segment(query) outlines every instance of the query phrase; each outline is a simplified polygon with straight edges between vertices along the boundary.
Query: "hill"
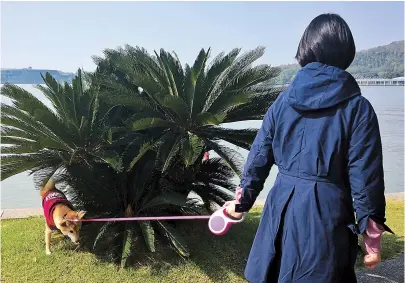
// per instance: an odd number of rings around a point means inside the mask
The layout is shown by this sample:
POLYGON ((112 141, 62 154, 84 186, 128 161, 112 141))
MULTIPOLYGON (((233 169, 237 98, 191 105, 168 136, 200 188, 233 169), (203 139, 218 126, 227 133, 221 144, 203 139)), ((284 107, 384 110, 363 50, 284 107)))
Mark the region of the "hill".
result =
MULTIPOLYGON (((352 64, 347 70, 356 78, 382 78, 389 79, 397 77, 404 77, 404 40, 393 42, 387 45, 377 47, 357 52, 354 60, 352 64)), ((280 65, 282 71, 278 79, 278 83, 285 84, 291 82, 296 72, 301 67, 297 64, 291 64, 287 65, 280 65)))

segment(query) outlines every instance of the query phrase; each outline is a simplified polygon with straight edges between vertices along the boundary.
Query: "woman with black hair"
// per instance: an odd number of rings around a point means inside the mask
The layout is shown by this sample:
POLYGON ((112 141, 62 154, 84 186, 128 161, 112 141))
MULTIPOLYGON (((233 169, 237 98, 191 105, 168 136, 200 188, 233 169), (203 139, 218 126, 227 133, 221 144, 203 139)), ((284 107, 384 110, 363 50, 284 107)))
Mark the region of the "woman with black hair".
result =
POLYGON ((266 201, 257 233, 246 265, 245 276, 251 282, 300 282, 304 283, 356 282, 354 268, 357 252, 358 234, 363 236, 368 254, 364 258, 365 267, 372 268, 380 261, 380 239, 383 231, 391 231, 385 224, 385 207, 383 165, 381 141, 377 117, 371 105, 361 94, 361 90, 353 77, 346 70, 353 61, 355 54, 355 44, 349 26, 340 16, 333 14, 324 14, 315 18, 306 29, 299 44, 296 59, 302 67, 291 84, 277 99, 269 109, 249 153, 235 201, 226 203, 228 215, 239 218, 252 207, 263 186, 273 164, 278 166, 279 173, 266 201))

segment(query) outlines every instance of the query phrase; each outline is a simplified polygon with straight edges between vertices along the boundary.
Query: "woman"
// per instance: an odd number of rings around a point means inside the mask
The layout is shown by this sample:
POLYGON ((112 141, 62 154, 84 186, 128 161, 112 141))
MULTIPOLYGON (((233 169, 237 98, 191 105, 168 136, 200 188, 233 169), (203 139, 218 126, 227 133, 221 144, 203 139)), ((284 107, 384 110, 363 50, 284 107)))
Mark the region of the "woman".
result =
POLYGON ((361 94, 361 90, 353 77, 346 70, 353 61, 355 54, 355 45, 349 26, 340 16, 333 14, 324 14, 315 18, 306 29, 299 44, 296 59, 302 67, 291 84, 277 99, 269 109, 249 153, 242 177, 238 199, 227 203, 227 213, 238 219, 251 208, 261 190, 273 164, 278 166, 279 172, 275 183, 266 200, 259 227, 250 253, 245 271, 246 278, 252 282, 306 282, 311 283, 356 282, 354 268, 357 251, 358 234, 363 235, 368 253, 364 260, 366 267, 373 268, 380 260, 380 238, 383 231, 391 231, 385 224, 385 207, 384 184, 381 139, 376 115, 371 105, 361 94))

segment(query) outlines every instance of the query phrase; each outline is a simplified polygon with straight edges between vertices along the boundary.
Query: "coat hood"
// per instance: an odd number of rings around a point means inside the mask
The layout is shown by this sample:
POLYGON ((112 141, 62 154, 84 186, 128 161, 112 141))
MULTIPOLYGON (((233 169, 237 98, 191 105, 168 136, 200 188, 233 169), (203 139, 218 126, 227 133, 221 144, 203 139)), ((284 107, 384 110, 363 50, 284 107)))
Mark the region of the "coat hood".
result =
POLYGON ((285 90, 286 98, 286 102, 292 107, 298 110, 305 111, 314 111, 332 107, 361 94, 360 89, 356 81, 351 74, 339 68, 315 62, 307 65, 305 67, 298 71, 295 78, 289 87, 285 90))

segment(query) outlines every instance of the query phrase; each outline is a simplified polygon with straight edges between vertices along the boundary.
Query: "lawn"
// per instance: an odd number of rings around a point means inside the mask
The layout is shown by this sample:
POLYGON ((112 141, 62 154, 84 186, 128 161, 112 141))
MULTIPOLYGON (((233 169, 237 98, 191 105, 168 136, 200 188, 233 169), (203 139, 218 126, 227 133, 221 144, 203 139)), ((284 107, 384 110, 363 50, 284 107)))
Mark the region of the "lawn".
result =
MULTIPOLYGON (((45 256, 43 235, 44 223, 42 217, 14 220, 3 220, 1 224, 2 244, 1 264, 2 270, 2 282, 106 282, 205 282, 246 282, 243 278, 243 271, 247 256, 259 221, 261 208, 257 207, 249 215, 246 221, 241 225, 233 226, 227 236, 217 237, 210 234, 204 225, 191 225, 186 227, 191 235, 195 235, 188 240, 192 253, 190 260, 183 260, 173 255, 166 257, 156 255, 148 260, 148 264, 139 263, 135 266, 122 270, 111 264, 99 261, 92 254, 81 251, 75 251, 75 247, 68 241, 55 237, 53 237, 52 256, 45 256)), ((404 201, 390 200, 387 203, 387 224, 395 231, 396 235, 385 234, 383 242, 383 258, 387 259, 403 251, 404 235, 404 201)))

